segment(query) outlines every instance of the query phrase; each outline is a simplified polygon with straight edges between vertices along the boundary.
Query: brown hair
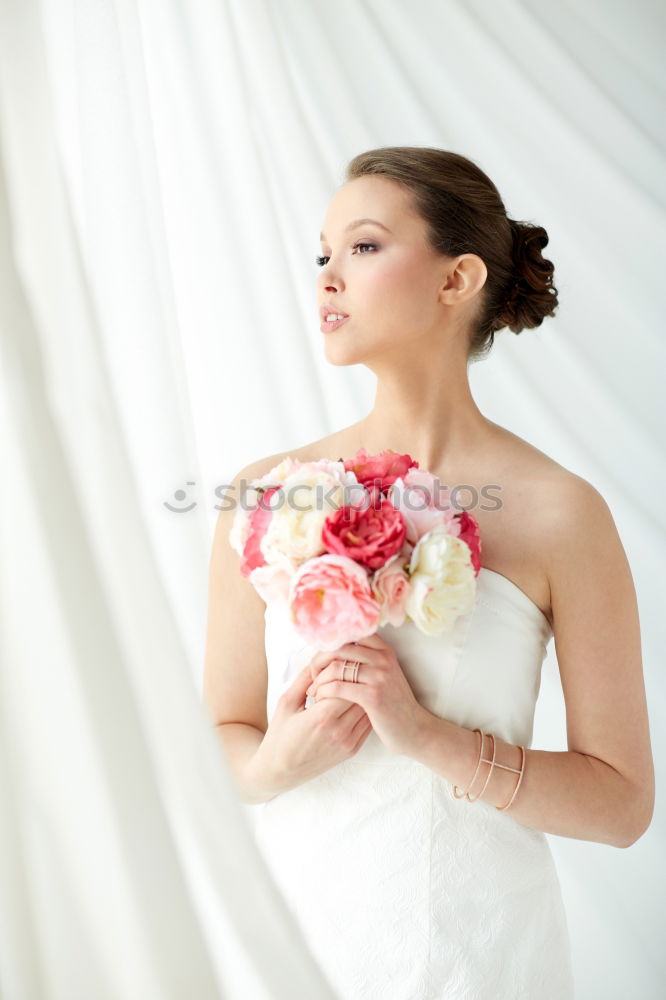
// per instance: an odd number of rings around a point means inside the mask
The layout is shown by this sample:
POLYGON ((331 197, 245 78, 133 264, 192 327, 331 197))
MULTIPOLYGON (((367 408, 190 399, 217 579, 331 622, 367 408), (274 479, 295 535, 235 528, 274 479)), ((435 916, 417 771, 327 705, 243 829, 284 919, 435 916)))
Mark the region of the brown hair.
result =
POLYGON ((554 265, 540 253, 550 240, 544 227, 508 218, 503 201, 494 183, 473 161, 457 153, 432 147, 394 146, 374 149, 358 154, 347 164, 344 182, 366 175, 381 174, 401 184, 412 192, 415 209, 426 222, 428 244, 438 253, 453 257, 466 253, 476 254, 483 259, 488 272, 471 334, 468 361, 486 357, 493 345, 495 332, 507 326, 517 335, 524 329, 538 327, 545 317, 553 315, 558 303, 557 290, 553 283, 554 265))

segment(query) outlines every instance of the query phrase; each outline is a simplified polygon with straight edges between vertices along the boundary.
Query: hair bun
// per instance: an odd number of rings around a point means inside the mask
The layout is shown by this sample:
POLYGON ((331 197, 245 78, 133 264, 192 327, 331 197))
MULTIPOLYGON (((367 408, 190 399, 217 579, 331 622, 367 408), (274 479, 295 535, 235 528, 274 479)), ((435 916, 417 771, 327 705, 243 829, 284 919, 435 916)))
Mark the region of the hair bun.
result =
POLYGON ((558 304, 557 290, 553 283, 554 264, 543 256, 542 251, 550 241, 546 230, 540 226, 509 219, 513 238, 512 256, 514 265, 514 277, 508 289, 505 303, 498 313, 495 329, 507 327, 517 334, 526 328, 538 327, 546 316, 553 316, 558 304))

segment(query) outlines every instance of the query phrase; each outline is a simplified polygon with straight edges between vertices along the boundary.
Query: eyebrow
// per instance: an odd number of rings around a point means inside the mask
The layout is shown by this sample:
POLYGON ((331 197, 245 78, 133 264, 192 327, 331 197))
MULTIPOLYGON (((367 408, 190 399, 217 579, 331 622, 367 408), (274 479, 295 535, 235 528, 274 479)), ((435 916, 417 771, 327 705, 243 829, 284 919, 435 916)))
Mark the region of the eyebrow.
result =
MULTIPOLYGON (((348 232, 364 224, 374 224, 385 230, 386 232, 391 233, 391 230, 387 228, 384 224, 376 220, 369 218, 363 218, 352 221, 345 229, 344 232, 348 232)), ((320 240, 324 241, 326 237, 323 232, 320 235, 320 240)))

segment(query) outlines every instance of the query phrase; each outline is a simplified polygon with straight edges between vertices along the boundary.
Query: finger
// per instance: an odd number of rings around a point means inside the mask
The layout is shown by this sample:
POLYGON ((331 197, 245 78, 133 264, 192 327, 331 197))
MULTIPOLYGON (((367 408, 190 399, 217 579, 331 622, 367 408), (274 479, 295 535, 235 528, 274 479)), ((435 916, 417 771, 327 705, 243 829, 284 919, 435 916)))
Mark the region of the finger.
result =
POLYGON ((372 727, 370 722, 365 712, 364 712, 352 726, 350 731, 350 735, 359 737, 372 727))
POLYGON ((367 683, 369 679, 368 672, 373 666, 369 663, 365 663, 357 670, 356 681, 352 681, 353 673, 353 668, 348 664, 344 667, 342 662, 334 661, 326 667, 313 679, 312 683, 306 692, 309 695, 316 695, 316 693, 323 684, 337 680, 342 680, 354 683, 360 681, 360 673, 364 675, 363 682, 367 683))
POLYGON ((352 663, 356 661, 361 662, 371 662, 373 658, 373 653, 370 648, 359 643, 349 643, 341 646, 336 652, 337 658, 349 660, 352 663))
POLYGON ((377 649, 385 649, 389 644, 384 639, 375 632, 357 641, 358 645, 365 646, 368 648, 377 649))
POLYGON ((366 700, 367 685, 356 682, 351 682, 335 680, 321 685, 316 692, 316 703, 318 704, 328 698, 342 698, 359 705, 367 711, 366 700))
POLYGON ((331 716, 339 719, 344 716, 352 722, 359 719, 367 718, 367 714, 361 706, 341 698, 329 698, 312 706, 312 709, 320 709, 325 705, 330 712, 331 716))
POLYGON ((372 729, 372 724, 364 711, 360 707, 360 705, 352 705, 352 708, 361 710, 361 714, 355 720, 351 728, 350 732, 355 733, 359 736, 368 728, 372 729))
POLYGON ((338 656, 338 650, 325 650, 323 651, 318 651, 308 664, 312 680, 338 656))
POLYGON ((365 719, 369 724, 369 719, 364 709, 359 705, 352 703, 342 701, 341 703, 347 706, 341 714, 347 714, 350 719, 355 719, 356 721, 365 719))
POLYGON ((356 754, 360 748, 364 743, 369 736, 372 730, 372 725, 368 724, 362 731, 359 735, 359 737, 352 754, 356 754))
POLYGON ((332 665, 336 665, 334 661, 339 661, 337 664, 339 670, 342 670, 342 664, 346 661, 351 664, 356 662, 361 663, 371 663, 375 654, 368 649, 364 649, 360 645, 346 644, 334 650, 325 653, 317 654, 317 661, 312 660, 310 666, 313 680, 317 678, 323 670, 332 665))
POLYGON ((296 675, 294 679, 284 693, 286 701, 290 704, 299 704, 304 700, 306 689, 312 681, 309 664, 307 664, 296 675))

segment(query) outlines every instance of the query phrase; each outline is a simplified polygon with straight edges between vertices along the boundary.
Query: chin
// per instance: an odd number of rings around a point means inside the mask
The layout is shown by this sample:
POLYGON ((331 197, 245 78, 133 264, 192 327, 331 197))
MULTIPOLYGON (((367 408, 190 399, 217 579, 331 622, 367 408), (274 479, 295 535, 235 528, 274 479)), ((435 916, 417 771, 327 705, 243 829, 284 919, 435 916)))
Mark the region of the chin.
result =
POLYGON ((337 347, 326 347, 324 354, 326 359, 330 364, 338 366, 346 366, 366 363, 366 353, 359 350, 357 345, 343 345, 341 344, 337 347))
POLYGON ((363 363, 361 359, 343 356, 337 357, 332 357, 326 356, 326 360, 329 364, 340 367, 363 363))

